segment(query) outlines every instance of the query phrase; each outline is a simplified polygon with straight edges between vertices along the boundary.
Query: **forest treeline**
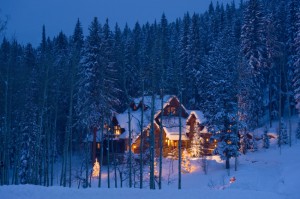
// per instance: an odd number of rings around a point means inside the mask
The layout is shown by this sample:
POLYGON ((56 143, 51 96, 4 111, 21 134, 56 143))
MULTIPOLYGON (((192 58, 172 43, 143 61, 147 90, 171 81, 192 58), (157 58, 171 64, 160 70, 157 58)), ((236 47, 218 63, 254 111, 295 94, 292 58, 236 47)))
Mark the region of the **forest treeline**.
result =
POLYGON ((210 5, 207 11, 201 14, 195 13, 188 13, 172 22, 163 13, 160 20, 150 23, 141 24, 137 22, 132 28, 127 25, 121 29, 117 24, 111 28, 108 18, 102 25, 95 16, 89 27, 88 32, 84 34, 80 20, 76 23, 73 35, 69 36, 61 32, 53 38, 47 37, 46 27, 43 25, 40 45, 34 48, 31 44, 21 45, 16 39, 12 40, 3 39, 0 49, 0 137, 1 184, 30 183, 34 184, 53 185, 53 164, 58 158, 63 157, 62 176, 69 175, 73 153, 83 148, 82 142, 93 129, 98 128, 109 122, 113 112, 123 112, 129 105, 132 99, 143 95, 164 94, 180 95, 183 104, 189 109, 202 110, 206 117, 209 130, 217 132, 226 131, 232 124, 236 125, 236 130, 243 134, 251 131, 266 121, 272 126, 272 122, 282 117, 296 114, 296 102, 300 102, 300 2, 296 0, 250 0, 244 2, 210 5))

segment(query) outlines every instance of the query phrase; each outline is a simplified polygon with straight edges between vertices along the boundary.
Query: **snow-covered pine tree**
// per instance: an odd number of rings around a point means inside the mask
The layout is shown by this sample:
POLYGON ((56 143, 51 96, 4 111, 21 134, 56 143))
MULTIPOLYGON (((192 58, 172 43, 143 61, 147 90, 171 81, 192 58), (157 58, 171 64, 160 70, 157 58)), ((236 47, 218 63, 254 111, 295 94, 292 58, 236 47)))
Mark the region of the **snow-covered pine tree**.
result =
POLYGON ((102 71, 100 65, 101 61, 100 48, 100 44, 101 40, 98 19, 95 17, 89 28, 89 36, 88 36, 82 53, 83 55, 79 69, 78 90, 77 96, 78 100, 76 105, 76 109, 79 119, 80 124, 85 128, 91 129, 100 125, 99 119, 101 111, 99 106, 98 106, 100 98, 99 81, 102 80, 103 76, 101 76, 102 71))
POLYGON ((286 123, 284 121, 282 117, 280 121, 281 123, 281 129, 278 129, 278 145, 281 146, 283 144, 288 144, 288 136, 286 123))
POLYGON ((187 150, 185 148, 182 153, 182 162, 181 160, 182 173, 189 173, 191 170, 190 156, 187 150))
POLYGON ((74 110, 74 104, 75 100, 74 95, 77 89, 76 85, 77 79, 77 75, 80 62, 81 53, 83 46, 83 33, 80 21, 79 22, 79 18, 76 23, 73 35, 70 44, 70 61, 69 66, 70 64, 69 71, 70 76, 69 89, 69 97, 68 95, 69 101, 68 100, 69 107, 66 128, 66 133, 69 138, 68 140, 69 142, 69 163, 68 167, 69 171, 68 176, 69 174, 69 187, 71 187, 72 177, 72 155, 73 143, 73 139, 77 141, 78 142, 80 142, 79 137, 78 135, 73 135, 74 117, 73 108, 74 110))
POLYGON ((300 121, 298 121, 298 124, 296 132, 296 139, 300 139, 300 121))
POLYGON ((170 64, 166 70, 166 80, 167 84, 166 85, 166 89, 171 93, 176 93, 177 91, 177 84, 174 83, 174 79, 175 81, 178 77, 177 76, 179 73, 180 68, 179 65, 179 60, 177 59, 180 51, 179 44, 180 26, 180 22, 178 18, 173 24, 172 22, 169 26, 170 36, 170 64))
POLYGON ((269 128, 265 127, 264 132, 262 137, 263 141, 263 147, 267 149, 269 148, 270 144, 269 135, 268 137, 267 131, 268 133, 268 129, 269 128))
POLYGON ((195 85, 196 79, 196 77, 201 78, 201 74, 202 74, 204 69, 203 69, 201 57, 202 54, 201 49, 200 25, 200 22, 199 15, 193 14, 188 34, 188 47, 187 45, 188 53, 188 62, 186 66, 186 72, 185 74, 187 79, 188 79, 186 87, 186 92, 189 96, 189 100, 187 104, 185 105, 191 109, 195 109, 199 100, 199 97, 196 84, 195 85))
POLYGON ((247 130, 251 130, 258 126, 259 122, 263 113, 263 86, 264 78, 263 73, 265 65, 265 51, 263 17, 262 8, 260 0, 250 0, 246 3, 246 7, 244 11, 244 22, 242 27, 241 40, 241 52, 243 56, 239 71, 240 82, 239 89, 239 120, 247 126, 243 127, 247 130))
POLYGON ((227 131, 226 132, 222 131, 218 132, 215 136, 215 138, 219 140, 217 147, 214 152, 215 153, 220 155, 221 159, 226 161, 226 169, 229 169, 230 167, 230 158, 236 158, 239 156, 238 141, 239 141, 235 127, 229 125, 229 127, 227 131))
POLYGON ((131 186, 135 186, 135 183, 134 185, 135 178, 139 179, 139 164, 137 162, 133 153, 130 154, 129 151, 125 151, 124 156, 124 161, 123 163, 125 166, 122 171, 122 175, 123 180, 128 180, 128 184, 130 187, 130 184, 129 180, 131 174, 132 182, 130 183, 134 184, 131 186), (133 175, 136 174, 136 176, 133 175))
POLYGON ((35 183, 34 174, 35 164, 34 166, 35 152, 35 146, 37 142, 37 136, 39 128, 38 125, 38 110, 39 100, 38 69, 34 52, 33 47, 29 44, 25 47, 24 58, 24 66, 29 72, 27 75, 28 78, 25 84, 26 94, 24 109, 22 117, 21 127, 22 137, 21 150, 20 161, 19 176, 21 184, 28 184, 35 183))
POLYGON ((272 8, 266 16, 265 20, 266 30, 266 50, 267 54, 266 61, 267 66, 266 69, 266 79, 267 87, 264 93, 268 93, 268 99, 266 105, 268 105, 269 113, 269 126, 272 127, 272 121, 278 118, 279 96, 280 82, 279 84, 280 78, 280 68, 282 65, 284 59, 284 49, 286 49, 285 44, 286 35, 285 24, 285 6, 282 1, 278 9, 273 9, 272 5, 269 6, 272 8))
MULTIPOLYGON (((76 110, 78 118, 78 123, 81 128, 84 129, 87 134, 103 125, 101 123, 103 116, 103 103, 101 86, 103 89, 103 69, 101 65, 102 60, 101 49, 101 40, 100 36, 101 30, 100 31, 101 26, 98 22, 98 20, 96 16, 89 27, 89 34, 86 40, 82 54, 83 55, 80 64, 78 72, 78 88, 77 95, 76 110)), ((86 150, 86 170, 85 181, 88 182, 89 175, 88 160, 87 162, 88 154, 88 150, 86 150)))
POLYGON ((199 158, 201 155, 201 151, 200 147, 201 143, 199 134, 198 133, 194 133, 193 140, 192 138, 191 145, 191 152, 193 157, 199 158))
POLYGON ((101 73, 103 80, 99 81, 104 85, 100 87, 101 91, 102 89, 100 99, 101 97, 101 103, 103 111, 104 112, 106 117, 110 117, 111 111, 120 104, 120 100, 118 98, 121 88, 119 88, 117 82, 118 78, 118 74, 119 76, 114 57, 113 46, 115 42, 114 39, 112 31, 110 29, 108 20, 107 18, 106 22, 103 27, 103 38, 101 44, 101 49, 102 59, 101 63, 103 72, 101 73))
POLYGON ((93 167, 92 177, 98 177, 99 176, 100 166, 98 161, 96 157, 96 159, 93 167))
MULTIPOLYGON (((54 97, 52 102, 56 104, 58 117, 62 117, 68 109, 62 108, 63 107, 69 107, 66 99, 70 98, 65 91, 70 87, 70 82, 65 80, 67 79, 71 81, 72 77, 68 78, 67 77, 70 72, 69 70, 70 66, 69 47, 67 36, 61 31, 58 36, 54 39, 53 53, 55 58, 53 66, 50 71, 52 77, 50 82, 49 82, 51 90, 51 94, 48 94, 54 97)), ((68 167, 67 166, 70 160, 70 135, 71 133, 70 124, 67 124, 64 131, 59 131, 58 137, 62 138, 63 146, 62 166, 61 175, 61 185, 66 186, 67 184, 67 176, 68 172, 67 171, 68 167)))
POLYGON ((0 178, 0 185, 8 184, 9 168, 7 164, 8 164, 9 151, 8 146, 8 129, 8 117, 9 111, 8 107, 9 107, 8 99, 10 83, 11 76, 9 72, 9 68, 10 52, 11 44, 4 38, 1 45, 0 52, 0 63, 1 61, 0 68, 1 77, 0 84, 0 89, 4 92, 0 92, 0 101, 3 106, 1 106, 0 119, 1 124, 0 133, 0 165, 1 163, 0 171, 2 174, 0 178))
POLYGON ((181 26, 180 38, 179 49, 179 67, 182 74, 181 79, 182 85, 179 85, 182 87, 183 91, 182 95, 183 99, 182 103, 185 104, 186 104, 187 100, 187 96, 189 96, 193 94, 191 93, 187 93, 189 92, 187 88, 188 84, 188 83, 190 80, 188 76, 187 75, 189 70, 188 65, 188 61, 189 53, 190 53, 188 48, 189 42, 189 36, 191 20, 189 13, 186 13, 184 16, 181 26))
MULTIPOLYGON (((298 9, 297 16, 297 32, 294 42, 296 47, 296 51, 294 67, 294 76, 293 80, 294 96, 296 103, 296 107, 298 110, 298 114, 300 114, 300 9, 298 9)), ((300 122, 299 120, 298 125, 296 136, 297 139, 300 139, 300 122)))

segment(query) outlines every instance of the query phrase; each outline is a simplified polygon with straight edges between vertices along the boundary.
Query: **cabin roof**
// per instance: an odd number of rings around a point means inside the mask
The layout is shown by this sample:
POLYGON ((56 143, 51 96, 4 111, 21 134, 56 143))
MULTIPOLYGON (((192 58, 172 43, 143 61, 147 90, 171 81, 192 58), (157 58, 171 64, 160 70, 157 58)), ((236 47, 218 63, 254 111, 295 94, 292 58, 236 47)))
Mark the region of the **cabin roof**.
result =
POLYGON ((202 123, 206 122, 206 118, 204 116, 203 112, 198 110, 189 110, 188 113, 189 113, 189 117, 187 118, 187 122, 192 116, 193 114, 196 118, 196 121, 200 124, 204 124, 202 123))
MULTIPOLYGON (((141 131, 141 119, 142 111, 140 107, 139 109, 134 111, 130 109, 131 120, 130 125, 131 123, 132 136, 133 140, 138 137, 141 131)), ((144 114, 143 131, 147 129, 150 129, 151 119, 152 96, 144 96, 144 105, 147 107, 145 111, 144 109, 144 114)), ((128 109, 126 109, 125 112, 116 115, 116 117, 118 121, 120 126, 125 129, 125 133, 121 134, 119 138, 124 139, 129 137, 128 128, 129 124, 128 119, 128 109)), ((154 119, 158 116, 161 111, 161 97, 158 95, 155 96, 154 109, 154 119)), ((165 108, 171 101, 174 98, 179 99, 175 96, 169 95, 165 95, 163 98, 163 108, 165 108)), ((139 104, 142 100, 142 96, 138 98, 134 98, 133 101, 135 104, 139 104)), ((186 108, 182 105, 183 111, 187 112, 186 108)))
MULTIPOLYGON (((131 121, 130 122, 132 134, 132 138, 133 142, 138 138, 141 132, 147 129, 150 129, 151 121, 151 116, 152 96, 144 96, 144 104, 146 107, 144 111, 144 121, 141 130, 141 118, 142 112, 141 107, 136 110, 130 110, 131 121)), ((171 140, 179 140, 179 116, 163 116, 163 127, 167 137, 171 140)), ((190 139, 185 135, 188 131, 186 126, 186 122, 190 119, 191 115, 194 115, 199 123, 203 123, 205 120, 203 113, 201 111, 193 110, 187 110, 182 104, 182 112, 187 114, 189 118, 181 117, 182 133, 182 140, 186 140, 190 139)), ((125 139, 129 137, 128 128, 129 124, 128 113, 128 109, 122 113, 115 116, 120 126, 126 130, 118 137, 121 139, 125 139)), ((154 111, 154 119, 158 117, 161 112, 161 97, 158 95, 155 96, 154 111)), ((172 95, 165 95, 163 98, 163 109, 165 109, 171 102, 174 98, 178 101, 180 100, 177 97, 172 95)), ((142 101, 142 97, 132 99, 137 108, 142 101)), ((155 122, 156 127, 159 127, 157 123, 155 122)))

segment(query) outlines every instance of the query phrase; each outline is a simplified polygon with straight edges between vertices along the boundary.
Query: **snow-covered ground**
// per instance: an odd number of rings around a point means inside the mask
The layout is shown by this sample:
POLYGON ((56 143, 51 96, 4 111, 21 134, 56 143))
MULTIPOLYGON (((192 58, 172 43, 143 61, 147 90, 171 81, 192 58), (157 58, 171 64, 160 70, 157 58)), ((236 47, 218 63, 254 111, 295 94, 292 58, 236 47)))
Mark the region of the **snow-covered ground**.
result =
MULTIPOLYGON (((266 198, 279 199, 296 199, 300 198, 300 188, 299 184, 300 174, 300 139, 297 143, 293 138, 292 148, 286 145, 279 149, 274 138, 269 149, 264 149, 260 148, 255 152, 249 152, 245 155, 240 156, 238 162, 238 170, 234 172, 234 160, 231 160, 231 170, 229 172, 224 169, 224 163, 216 157, 212 158, 208 161, 207 175, 203 172, 201 160, 191 160, 192 168, 192 172, 187 174, 182 174, 182 190, 177 190, 177 162, 173 161, 173 174, 170 159, 164 159, 164 181, 162 190, 149 190, 149 188, 145 188, 141 190, 137 188, 97 188, 97 179, 93 180, 91 188, 85 189, 70 188, 65 188, 57 186, 51 187, 46 187, 30 185, 13 185, 0 187, 0 199, 36 199, 69 198, 76 199, 87 198, 91 199, 95 198, 107 199, 123 198, 140 199, 148 199, 170 198, 174 199, 185 198, 191 199, 196 198, 206 199, 211 198, 229 198, 236 199, 241 198, 245 199, 249 198, 254 199, 266 198), (235 183, 229 183, 231 177, 236 177, 235 183)), ((103 186, 106 187, 106 175, 104 175, 103 186)), ((111 187, 114 187, 113 174, 111 180, 111 187)))

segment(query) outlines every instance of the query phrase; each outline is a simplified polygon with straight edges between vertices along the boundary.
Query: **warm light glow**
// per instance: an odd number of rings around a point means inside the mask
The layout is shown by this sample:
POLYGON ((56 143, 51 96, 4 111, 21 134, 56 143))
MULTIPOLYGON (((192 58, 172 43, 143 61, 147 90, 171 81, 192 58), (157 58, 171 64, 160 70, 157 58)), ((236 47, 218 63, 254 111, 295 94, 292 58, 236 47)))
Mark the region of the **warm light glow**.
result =
POLYGON ((217 142, 216 138, 215 140, 214 138, 214 142, 217 142))
POLYGON ((136 149, 137 148, 136 145, 133 145, 133 149, 136 149))
POLYGON ((228 140, 227 143, 229 145, 233 144, 232 143, 231 140, 228 140))
POLYGON ((100 149, 100 143, 97 143, 97 149, 100 149))
POLYGON ((183 173, 187 173, 191 172, 191 166, 190 159, 190 155, 185 148, 184 151, 182 153, 182 161, 181 163, 182 167, 182 171, 183 173))
POLYGON ((98 177, 99 176, 100 166, 98 160, 97 162, 97 158, 96 158, 93 168, 92 178, 93 177, 98 177))
POLYGON ((114 126, 114 129, 115 135, 120 135, 121 134, 121 130, 120 126, 114 126))
POLYGON ((210 140, 207 138, 206 141, 207 142, 210 140))

